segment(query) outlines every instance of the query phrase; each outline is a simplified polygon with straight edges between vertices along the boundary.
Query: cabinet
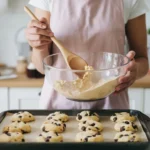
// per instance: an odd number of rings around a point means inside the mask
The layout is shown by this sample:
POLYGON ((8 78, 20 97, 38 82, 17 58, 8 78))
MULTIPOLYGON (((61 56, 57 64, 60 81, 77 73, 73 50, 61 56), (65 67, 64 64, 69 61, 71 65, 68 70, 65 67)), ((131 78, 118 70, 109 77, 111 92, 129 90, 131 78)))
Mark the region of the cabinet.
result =
POLYGON ((8 88, 0 88, 0 112, 4 111, 9 109, 9 104, 8 101, 9 103, 8 98, 8 88))
POLYGON ((39 101, 40 97, 39 94, 41 90, 40 88, 10 88, 9 94, 10 98, 10 109, 37 109, 39 108, 39 101))
MULTIPOLYGON (((144 110, 144 88, 130 88, 128 91, 129 97, 130 109, 135 109, 143 112, 144 110)), ((145 105, 147 105, 146 103, 145 105)))

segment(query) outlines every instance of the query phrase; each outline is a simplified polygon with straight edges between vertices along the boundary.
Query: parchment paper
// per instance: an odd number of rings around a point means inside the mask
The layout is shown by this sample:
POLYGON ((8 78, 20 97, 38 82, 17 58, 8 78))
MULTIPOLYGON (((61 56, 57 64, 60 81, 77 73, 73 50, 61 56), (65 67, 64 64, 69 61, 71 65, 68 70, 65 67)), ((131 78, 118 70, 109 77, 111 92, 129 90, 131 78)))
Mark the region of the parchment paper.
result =
MULTIPOLYGON (((116 124, 110 121, 110 116, 101 116, 100 120, 104 128, 104 130, 102 132, 103 138, 104 136, 104 142, 113 142, 114 137, 117 132, 114 129, 114 125, 116 124)), ((67 123, 66 121, 67 128, 66 126, 66 130, 64 133, 60 133, 63 135, 64 142, 75 142, 75 137, 78 132, 80 132, 78 128, 78 121, 76 121, 75 116, 70 116, 70 119, 67 123)), ((40 127, 45 120, 46 116, 35 116, 36 120, 36 121, 29 123, 30 124, 32 128, 32 132, 27 134, 24 134, 25 140, 27 142, 36 142, 36 137, 42 132, 40 127)), ((140 137, 142 142, 144 142, 148 141, 148 140, 144 131, 143 130, 141 125, 138 119, 137 120, 135 123, 138 125, 139 129, 137 133, 140 137)), ((12 115, 8 114, 4 119, 0 125, 0 135, 2 132, 3 127, 11 123, 11 121, 10 120, 12 115)))

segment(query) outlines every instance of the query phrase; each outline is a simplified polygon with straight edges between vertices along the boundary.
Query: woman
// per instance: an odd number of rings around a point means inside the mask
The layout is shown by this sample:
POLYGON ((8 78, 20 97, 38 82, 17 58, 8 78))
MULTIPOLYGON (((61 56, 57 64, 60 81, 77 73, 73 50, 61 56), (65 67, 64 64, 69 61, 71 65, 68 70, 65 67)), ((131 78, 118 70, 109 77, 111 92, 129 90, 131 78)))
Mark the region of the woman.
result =
POLYGON ((50 38, 53 34, 69 49, 76 53, 80 50, 85 51, 92 51, 105 50, 109 52, 119 53, 125 55, 124 48, 125 46, 126 48, 125 39, 126 36, 129 44, 129 49, 127 55, 131 61, 127 67, 128 73, 123 77, 119 78, 119 84, 116 88, 116 93, 108 97, 103 101, 88 103, 89 102, 83 103, 73 102, 68 100, 64 97, 60 95, 51 88, 46 79, 45 79, 42 92, 40 104, 40 109, 116 109, 125 109, 129 108, 129 104, 127 92, 127 88, 132 85, 134 81, 146 75, 148 68, 146 28, 145 17, 145 13, 149 10, 146 4, 146 0, 79 0, 30 0, 30 4, 36 7, 35 11, 35 15, 41 20, 39 21, 32 20, 28 25, 26 32, 26 36, 29 42, 33 49, 32 59, 37 69, 43 74, 43 67, 42 62, 43 58, 47 56, 51 53, 55 53, 59 51, 55 45, 52 50, 51 47, 52 42, 51 42, 50 38))

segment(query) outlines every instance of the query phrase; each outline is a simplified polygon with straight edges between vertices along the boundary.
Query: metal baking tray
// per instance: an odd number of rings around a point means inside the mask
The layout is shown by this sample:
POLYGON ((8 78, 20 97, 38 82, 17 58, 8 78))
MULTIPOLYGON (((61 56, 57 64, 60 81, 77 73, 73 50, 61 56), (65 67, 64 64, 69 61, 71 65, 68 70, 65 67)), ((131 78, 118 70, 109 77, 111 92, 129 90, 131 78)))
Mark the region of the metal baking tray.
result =
MULTIPOLYGON (((117 143, 113 142, 93 143, 79 143, 73 142, 65 143, 67 142, 59 143, 36 143, 38 142, 32 143, 0 143, 0 150, 42 150, 40 149, 49 150, 58 150, 56 149, 63 150, 67 150, 65 149, 71 150, 75 150, 79 149, 84 150, 98 149, 113 150, 150 150, 150 118, 141 112, 136 110, 91 110, 95 112, 96 112, 101 116, 110 116, 118 112, 128 112, 136 116, 140 122, 143 129, 147 137, 148 141, 148 142, 128 143, 117 143)), ((3 112, 0 115, 0 124, 8 113, 15 113, 19 111, 28 111, 34 115, 37 116, 46 116, 50 113, 57 111, 60 111, 65 113, 69 115, 70 116, 75 116, 80 112, 84 110, 11 110, 3 112)))

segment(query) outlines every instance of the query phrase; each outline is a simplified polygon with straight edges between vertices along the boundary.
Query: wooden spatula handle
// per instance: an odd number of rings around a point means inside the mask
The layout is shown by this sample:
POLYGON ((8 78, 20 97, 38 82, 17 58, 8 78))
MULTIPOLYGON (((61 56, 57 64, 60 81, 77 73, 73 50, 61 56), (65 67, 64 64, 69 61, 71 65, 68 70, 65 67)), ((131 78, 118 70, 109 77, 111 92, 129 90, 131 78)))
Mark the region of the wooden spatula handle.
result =
POLYGON ((26 5, 24 8, 24 9, 33 20, 35 20, 39 21, 39 20, 32 12, 26 5))

